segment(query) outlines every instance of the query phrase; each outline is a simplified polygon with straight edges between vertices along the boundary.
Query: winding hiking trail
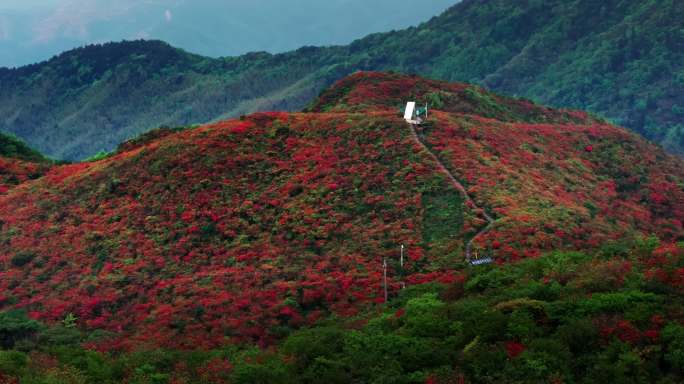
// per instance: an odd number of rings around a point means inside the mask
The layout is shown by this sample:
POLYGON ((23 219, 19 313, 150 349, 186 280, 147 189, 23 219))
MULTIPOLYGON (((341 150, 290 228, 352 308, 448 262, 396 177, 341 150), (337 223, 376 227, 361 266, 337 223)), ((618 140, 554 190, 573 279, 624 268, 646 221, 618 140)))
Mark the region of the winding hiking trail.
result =
POLYGON ((495 222, 494 218, 483 209, 477 206, 477 205, 468 193, 466 189, 454 176, 442 162, 429 148, 420 138, 416 130, 416 126, 413 124, 409 124, 413 140, 427 152, 437 165, 439 170, 443 172, 447 176, 450 183, 456 189, 461 192, 466 202, 470 204, 474 209, 478 209, 482 211, 484 217, 488 223, 466 244, 465 255, 466 261, 470 262, 471 260, 473 244, 478 238, 490 231, 495 222))

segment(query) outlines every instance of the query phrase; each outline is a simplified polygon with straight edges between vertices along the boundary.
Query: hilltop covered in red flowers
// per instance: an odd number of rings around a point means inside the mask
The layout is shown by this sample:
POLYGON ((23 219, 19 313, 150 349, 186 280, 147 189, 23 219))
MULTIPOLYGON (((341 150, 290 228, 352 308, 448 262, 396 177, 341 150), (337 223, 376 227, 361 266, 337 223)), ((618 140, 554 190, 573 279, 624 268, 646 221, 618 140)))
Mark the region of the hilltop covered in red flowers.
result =
POLYGON ((684 170, 680 159, 667 155, 659 148, 624 130, 577 111, 553 110, 527 101, 502 97, 467 84, 452 84, 396 74, 374 73, 359 73, 339 82, 309 108, 313 111, 397 110, 403 100, 414 100, 432 106, 431 119, 421 130, 422 139, 477 200, 479 204, 492 212, 498 222, 479 246, 491 248, 499 258, 510 259, 537 255, 545 249, 594 247, 607 240, 634 236, 640 233, 655 233, 665 239, 674 240, 681 239, 684 216, 684 170))
POLYGON ((0 156, 0 194, 4 194, 12 188, 17 185, 30 180, 38 178, 44 174, 49 168, 49 164, 45 163, 39 163, 26 161, 18 159, 3 157, 0 156))
POLYGON ((487 91, 475 85, 460 83, 450 83, 400 74, 377 72, 360 72, 341 80, 325 91, 305 110, 309 112, 360 112, 385 110, 396 111, 403 107, 406 100, 418 101, 420 105, 427 104, 432 109, 455 113, 481 116, 507 122, 591 124, 598 121, 584 112, 553 109, 535 104, 529 100, 504 97, 487 91))
POLYGON ((535 256, 552 249, 589 249, 611 239, 657 234, 665 242, 681 240, 684 215, 683 162, 626 131, 580 113, 550 110, 525 101, 503 98, 467 85, 441 83, 395 74, 360 73, 342 81, 325 93, 305 114, 267 113, 181 131, 162 130, 122 146, 119 152, 101 161, 53 167, 44 177, 14 187, 0 199, 0 308, 26 308, 34 318, 56 323, 72 312, 83 328, 108 330, 114 339, 108 346, 130 347, 145 344, 179 347, 211 347, 245 339, 268 343, 280 337, 283 328, 312 324, 332 313, 347 316, 382 299, 382 259, 389 258, 390 295, 402 285, 437 280, 449 283, 459 279, 465 245, 485 224, 480 206, 497 219, 490 232, 475 241, 478 254, 492 254, 499 263, 535 256), (409 128, 397 113, 407 99, 432 105, 431 120, 418 132, 422 141, 466 188, 476 204, 466 204, 430 154, 413 139, 409 128), (399 244, 407 246, 407 265, 399 269, 399 244))

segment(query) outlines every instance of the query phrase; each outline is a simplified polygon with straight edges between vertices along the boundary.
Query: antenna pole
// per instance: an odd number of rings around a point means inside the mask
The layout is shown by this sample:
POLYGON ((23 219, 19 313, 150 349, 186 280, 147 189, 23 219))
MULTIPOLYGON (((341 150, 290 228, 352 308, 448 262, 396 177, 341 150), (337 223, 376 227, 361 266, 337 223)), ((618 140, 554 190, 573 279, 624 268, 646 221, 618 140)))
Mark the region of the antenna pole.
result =
POLYGON ((387 263, 386 258, 383 258, 383 275, 384 295, 384 300, 386 304, 388 301, 388 296, 387 277, 387 263))
POLYGON ((402 243, 401 248, 400 265, 403 270, 404 262, 404 246, 402 243))
POLYGON ((402 243, 401 248, 400 259, 401 273, 402 279, 401 283, 402 289, 405 289, 406 286, 404 280, 403 282, 404 272, 404 246, 402 243))

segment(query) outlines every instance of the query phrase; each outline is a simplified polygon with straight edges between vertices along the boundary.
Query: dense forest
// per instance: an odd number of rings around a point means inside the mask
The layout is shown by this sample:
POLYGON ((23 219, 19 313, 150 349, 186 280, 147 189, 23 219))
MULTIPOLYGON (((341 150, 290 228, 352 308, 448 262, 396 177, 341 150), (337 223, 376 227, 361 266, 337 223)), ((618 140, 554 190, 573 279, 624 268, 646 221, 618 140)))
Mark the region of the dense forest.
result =
POLYGON ((9 158, 22 160, 32 162, 43 162, 47 160, 41 153, 29 147, 22 141, 16 137, 4 134, 0 134, 0 157, 5 158, 9 158))
POLYGON ((0 69, 0 130, 14 133, 51 157, 74 160, 113 150, 121 142, 160 125, 187 125, 264 110, 298 110, 331 83, 357 70, 390 70, 420 74, 437 79, 474 82, 495 90, 556 106, 582 108, 628 127, 676 153, 684 153, 684 32, 681 28, 684 8, 682 1, 593 0, 553 1, 466 0, 418 27, 368 36, 347 46, 325 47, 306 47, 284 54, 253 53, 238 57, 214 59, 189 54, 160 42, 136 41, 90 46, 65 53, 46 62, 16 69, 0 69))
MULTIPOLYGON (((450 281, 415 285, 396 293, 388 304, 347 319, 329 318, 311 327, 297 329, 287 325, 279 330, 285 335, 274 350, 247 343, 200 351, 144 348, 133 351, 99 351, 82 348, 107 336, 103 331, 85 332, 76 327, 81 319, 70 313, 57 325, 47 326, 18 311, 0 313, 0 382, 30 384, 129 383, 133 384, 196 383, 273 384, 302 383, 553 383, 620 384, 643 383, 674 384, 684 381, 684 332, 682 306, 684 243, 670 248, 659 243, 657 238, 644 238, 636 242, 609 242, 595 253, 555 252, 511 265, 474 267, 463 271, 450 281)), ((306 314, 306 306, 295 309, 306 314)))

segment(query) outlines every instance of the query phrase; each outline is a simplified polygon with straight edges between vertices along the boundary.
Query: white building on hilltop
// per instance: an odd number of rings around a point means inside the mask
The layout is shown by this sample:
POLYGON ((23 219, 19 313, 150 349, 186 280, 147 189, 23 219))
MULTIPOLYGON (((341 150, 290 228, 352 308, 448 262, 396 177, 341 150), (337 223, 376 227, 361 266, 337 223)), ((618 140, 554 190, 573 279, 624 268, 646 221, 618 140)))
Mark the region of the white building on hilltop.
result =
POLYGON ((408 102, 405 109, 404 118, 409 124, 413 124, 418 125, 422 124, 427 119, 428 113, 428 106, 426 103, 425 107, 416 107, 416 102, 408 102))

